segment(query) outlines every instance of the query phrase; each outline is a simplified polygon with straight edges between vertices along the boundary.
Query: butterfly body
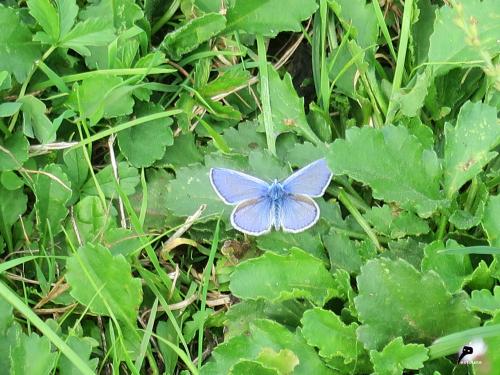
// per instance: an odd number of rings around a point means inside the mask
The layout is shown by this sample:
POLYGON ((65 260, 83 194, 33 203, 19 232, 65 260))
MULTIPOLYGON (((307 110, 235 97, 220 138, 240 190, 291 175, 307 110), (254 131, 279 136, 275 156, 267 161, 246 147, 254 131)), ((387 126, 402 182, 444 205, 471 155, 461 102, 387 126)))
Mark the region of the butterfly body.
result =
POLYGON ((233 170, 222 168, 212 168, 210 172, 210 180, 214 189, 218 195, 226 204, 237 205, 230 217, 232 226, 244 233, 257 236, 269 232, 273 226, 277 230, 282 229, 286 232, 296 233, 307 229, 316 223, 319 218, 319 207, 311 197, 320 197, 326 189, 331 179, 332 175, 324 159, 320 159, 297 171, 283 181, 274 180, 271 184, 252 176, 233 170))

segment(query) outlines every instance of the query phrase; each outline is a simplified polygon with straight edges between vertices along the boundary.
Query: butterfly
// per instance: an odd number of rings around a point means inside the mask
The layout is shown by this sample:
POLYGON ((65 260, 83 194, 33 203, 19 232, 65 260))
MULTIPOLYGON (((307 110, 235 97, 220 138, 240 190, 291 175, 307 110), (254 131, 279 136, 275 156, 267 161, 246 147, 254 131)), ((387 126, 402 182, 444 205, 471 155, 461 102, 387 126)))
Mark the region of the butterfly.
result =
POLYGON ((325 159, 320 159, 295 172, 283 181, 275 180, 270 184, 260 179, 235 170, 220 168, 212 168, 209 175, 212 187, 223 202, 229 205, 236 205, 230 216, 231 223, 234 228, 244 233, 255 236, 259 236, 269 232, 273 226, 277 230, 281 229, 286 232, 296 233, 301 232, 313 226, 319 220, 320 210, 316 202, 312 199, 323 195, 331 180, 332 174, 325 159))

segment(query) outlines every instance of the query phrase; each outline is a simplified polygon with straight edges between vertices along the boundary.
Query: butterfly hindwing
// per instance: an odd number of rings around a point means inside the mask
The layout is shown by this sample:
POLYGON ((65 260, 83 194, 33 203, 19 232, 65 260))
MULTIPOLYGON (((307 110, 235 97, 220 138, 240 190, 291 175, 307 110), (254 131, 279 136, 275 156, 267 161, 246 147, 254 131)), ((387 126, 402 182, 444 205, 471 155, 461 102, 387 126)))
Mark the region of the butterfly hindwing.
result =
POLYGON ((212 168, 210 171, 210 180, 213 187, 220 198, 227 204, 236 204, 249 199, 257 199, 267 194, 269 186, 266 182, 252 176, 233 170, 222 168, 212 168))
POLYGON ((296 233, 301 232, 311 227, 318 221, 320 212, 319 208, 316 202, 307 196, 299 195, 293 195, 293 194, 286 197, 282 200, 280 211, 280 222, 282 229, 286 232, 296 233))
POLYGON ((231 215, 231 223, 235 229, 247 234, 258 236, 269 232, 274 222, 273 216, 274 206, 272 199, 266 195, 262 197, 248 200, 241 203, 234 209, 231 215))
POLYGON ((312 197, 319 197, 323 195, 330 182, 332 177, 332 173, 329 168, 325 159, 320 159, 300 169, 284 180, 282 184, 285 191, 291 194, 295 194, 306 195, 312 197))

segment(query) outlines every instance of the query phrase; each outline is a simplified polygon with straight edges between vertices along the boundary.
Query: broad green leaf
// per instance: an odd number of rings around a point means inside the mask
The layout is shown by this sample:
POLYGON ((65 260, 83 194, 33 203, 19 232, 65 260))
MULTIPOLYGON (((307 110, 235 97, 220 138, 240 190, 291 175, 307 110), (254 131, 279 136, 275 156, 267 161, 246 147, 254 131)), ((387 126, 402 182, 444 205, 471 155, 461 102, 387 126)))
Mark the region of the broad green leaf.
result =
POLYGON ((173 166, 174 168, 185 167, 191 164, 196 164, 203 161, 203 157, 197 144, 193 133, 188 133, 182 134, 174 138, 173 145, 166 147, 165 152, 162 159, 156 162, 154 166, 173 166))
POLYGON ((23 121, 23 132, 29 137, 36 137, 42 144, 52 142, 56 139, 56 133, 60 124, 55 122, 51 122, 45 113, 47 109, 44 103, 37 98, 31 95, 27 95, 17 100, 18 103, 22 103, 23 121))
POLYGON ((413 14, 419 18, 412 24, 411 31, 411 35, 409 47, 409 50, 412 55, 412 66, 417 66, 425 62, 427 59, 428 54, 430 37, 433 31, 433 27, 437 5, 432 3, 431 0, 417 0, 416 3, 418 10, 418 17, 415 11, 413 14))
POLYGON ((112 227, 104 232, 103 245, 105 245, 114 256, 118 255, 122 255, 126 257, 135 252, 143 247, 143 243, 139 235, 131 230, 126 228, 114 228, 112 227))
POLYGON ((2 335, 0 335, 0 365, 2 369, 8 373, 10 373, 11 361, 11 352, 15 345, 19 345, 21 339, 21 335, 23 335, 21 327, 18 323, 14 322, 14 323, 10 325, 2 335))
POLYGON ((401 336, 404 340, 421 342, 425 344, 429 344, 438 337, 477 326, 479 321, 466 307, 467 296, 464 292, 453 295, 447 291, 441 278, 435 272, 421 273, 404 260, 391 260, 382 258, 375 260, 370 260, 361 268, 361 272, 357 279, 359 294, 355 299, 355 303, 359 318, 362 324, 358 329, 358 337, 364 344, 367 349, 381 349, 394 338, 401 336))
POLYGON ((268 66, 269 80, 269 90, 274 133, 278 135, 285 132, 293 132, 303 136, 314 143, 317 139, 308 124, 304 109, 304 99, 298 97, 293 85, 291 77, 287 72, 282 80, 278 72, 270 65, 268 66))
POLYGON ((437 11, 434 26, 434 30, 431 36, 428 57, 428 62, 433 65, 433 76, 438 76, 446 73, 454 67, 475 66, 480 66, 484 64, 482 50, 493 56, 500 52, 500 45, 497 40, 500 32, 500 24, 498 20, 498 4, 496 0, 471 0, 461 2, 453 7, 445 5, 437 11))
POLYGON ((271 320, 258 319, 253 322, 247 335, 237 336, 218 346, 212 353, 212 357, 202 368, 201 375, 214 375, 227 374, 233 366, 242 361, 248 360, 268 363, 267 359, 262 357, 271 350, 278 354, 281 350, 286 350, 289 354, 294 356, 299 359, 299 364, 294 368, 293 375, 311 375, 309 374, 321 375, 331 374, 331 370, 328 369, 319 358, 314 349, 305 343, 303 338, 297 333, 293 333, 283 326, 271 320))
POLYGON ((16 190, 7 190, 0 184, 0 195, 3 199, 0 199, 0 234, 6 242, 9 250, 13 250, 13 239, 11 230, 12 226, 27 209, 27 198, 22 189, 16 190))
POLYGON ((322 261, 298 248, 292 248, 288 255, 281 256, 269 252, 260 257, 248 260, 239 264, 235 269, 230 279, 230 290, 236 297, 244 299, 267 299, 273 301, 280 301, 297 298, 305 298, 321 306, 336 293, 332 276, 326 269, 322 261))
POLYGON ((0 70, 4 70, 13 74, 18 82, 23 83, 31 69, 33 64, 41 55, 41 51, 39 43, 33 42, 31 33, 27 26, 22 22, 17 12, 13 9, 0 6, 0 23, 2 26, 2 31, 0 34, 0 70))
POLYGON ((28 159, 28 155, 29 143, 24 135, 20 132, 16 132, 8 138, 4 139, 0 139, 0 171, 8 171, 17 170, 21 168, 24 162, 28 159))
POLYGON ((234 89, 247 84, 250 77, 249 71, 242 69, 238 65, 237 67, 229 69, 226 71, 221 72, 219 76, 214 80, 208 83, 199 89, 200 94, 205 97, 212 97, 221 94, 229 92, 234 89))
POLYGON ((446 124, 445 131, 446 142, 444 152, 444 183, 447 196, 450 197, 458 191, 463 184, 478 174, 486 164, 496 156, 498 152, 490 152, 494 147, 500 143, 500 127, 497 122, 496 109, 487 105, 487 104, 467 102, 462 107, 458 116, 456 124, 454 127, 450 124, 446 124))
MULTIPOLYGON (((120 187, 126 195, 131 195, 135 192, 135 188, 139 183, 140 180, 137 169, 129 166, 126 162, 118 162, 117 167, 120 187)), ((118 194, 116 190, 116 182, 111 164, 107 166, 95 175, 98 183, 106 198, 118 198, 118 194)), ((89 179, 82 188, 82 193, 89 195, 98 195, 97 190, 93 179, 89 179)))
POLYGON ((1 298, 0 299, 0 337, 4 338, 4 336, 6 333, 7 329, 11 326, 14 321, 13 308, 5 299, 1 298))
POLYGON ((370 352, 370 356, 374 365, 375 374, 394 375, 401 375, 405 369, 417 370, 423 367, 425 362, 428 358, 428 352, 424 345, 412 344, 404 345, 402 337, 397 337, 384 347, 384 348, 381 352, 373 351, 370 352))
MULTIPOLYGON (((164 154, 166 146, 170 146, 174 143, 173 134, 170 126, 174 121, 169 117, 164 118, 148 122, 132 127, 126 129, 118 133, 118 141, 120 149, 132 166, 139 167, 149 167, 157 160, 161 159, 164 154)), ((150 104, 141 110, 136 110, 135 115, 139 117, 156 113, 165 110, 159 105, 150 104)))
POLYGON ((15 114, 21 108, 22 104, 17 102, 6 102, 8 103, 4 103, 0 104, 0 117, 9 117, 15 114))
POLYGON ((71 197, 71 185, 67 177, 58 164, 49 164, 42 170, 44 174, 37 174, 33 180, 33 189, 36 197, 35 208, 37 223, 37 227, 40 234, 48 239, 49 235, 54 236, 62 230, 61 221, 67 216, 68 212, 66 205, 71 197))
POLYGON ((401 115, 409 117, 414 117, 418 115, 419 111, 423 106, 428 92, 428 88, 430 81, 430 73, 426 69, 423 73, 419 73, 409 85, 408 87, 402 88, 397 91, 392 95, 391 99, 395 104, 394 111, 398 110, 401 115))
POLYGON ((10 89, 12 86, 11 76, 8 71, 2 70, 0 70, 0 91, 10 89))
POLYGON ((118 320, 129 323, 134 327, 139 306, 142 300, 142 289, 140 279, 132 278, 131 267, 122 255, 112 256, 108 249, 98 244, 94 245, 90 243, 78 249, 77 253, 68 258, 66 279, 71 288, 71 294, 77 301, 86 306, 93 312, 105 316, 115 316, 118 320))
POLYGON ((229 371, 227 375, 241 375, 248 374, 269 375, 282 375, 276 370, 263 365, 259 361, 243 360, 234 365, 229 371))
POLYGON ((333 231, 328 234, 323 236, 324 245, 327 249, 332 270, 341 269, 354 274, 358 273, 361 266, 367 260, 375 257, 377 253, 375 246, 371 242, 365 241, 354 241, 344 234, 333 231))
POLYGON ((373 45, 376 43, 378 36, 378 25, 373 6, 371 4, 367 4, 365 0, 336 0, 331 2, 337 5, 333 7, 337 10, 339 5, 341 7, 337 13, 340 19, 350 28, 352 24, 351 35, 354 35, 360 47, 365 48, 373 45))
POLYGON ((422 217, 428 217, 443 203, 439 185, 441 173, 438 159, 434 151, 424 149, 416 137, 410 135, 405 127, 386 126, 382 129, 366 128, 352 128, 347 131, 345 140, 337 139, 333 144, 328 155, 329 164, 334 174, 345 174, 370 186, 373 190, 373 194, 375 198, 398 203, 404 208, 414 210, 422 217))
POLYGON ((318 348, 320 356, 326 358, 341 357, 346 364, 356 360, 359 355, 364 352, 361 344, 357 342, 356 331, 358 324, 354 323, 347 325, 336 315, 331 311, 319 308, 315 308, 305 312, 301 320, 303 328, 301 332, 308 344, 318 348))
POLYGON ((89 167, 87 162, 85 158, 83 148, 75 148, 73 149, 65 150, 63 154, 64 165, 61 166, 63 170, 66 174, 71 182, 71 184, 73 191, 73 198, 75 199, 79 196, 80 190, 83 185, 87 179, 89 172, 89 167))
POLYGON ((476 290, 472 291, 471 298, 469 302, 469 306, 472 311, 476 311, 494 316, 500 311, 500 286, 495 286, 492 294, 488 289, 476 290))
POLYGON ((34 333, 28 336, 21 333, 20 339, 12 349, 10 354, 11 362, 10 375, 23 375, 28 373, 35 375, 43 375, 51 373, 56 363, 57 353, 53 352, 51 348, 51 343, 47 337, 41 337, 34 333))
POLYGON ((467 277, 472 273, 473 269, 468 254, 459 254, 455 255, 439 253, 442 249, 459 246, 454 240, 450 240, 446 243, 446 247, 441 241, 435 241, 427 245, 424 249, 425 256, 422 261, 422 271, 426 272, 432 270, 440 275, 449 291, 452 293, 458 292, 462 287, 467 277))
MULTIPOLYGON (((69 336, 66 341, 69 346, 82 358, 88 366, 92 370, 96 371, 98 363, 99 358, 90 358, 93 348, 99 344, 93 338, 87 337, 82 338, 74 336, 69 336)), ((61 356, 59 360, 58 367, 61 375, 77 375, 81 374, 80 370, 65 356, 61 356)))
POLYGON ((59 16, 57 11, 53 5, 49 0, 29 0, 25 3, 27 4, 31 14, 42 28, 45 32, 37 33, 44 35, 42 37, 36 36, 41 41, 55 44, 59 38, 60 34, 59 23, 59 16))
POLYGON ((224 323, 227 329, 225 336, 226 340, 237 336, 246 335, 250 332, 251 324, 258 319, 270 319, 284 325, 292 326, 296 326, 300 325, 300 319, 302 312, 307 309, 302 303, 294 300, 290 300, 277 303, 259 299, 261 300, 245 300, 231 306, 226 315, 227 320, 224 323))
POLYGON ((464 209, 457 209, 451 214, 449 218, 449 222, 453 224, 457 228, 463 230, 467 230, 480 224, 484 214, 486 203, 488 200, 489 194, 488 189, 483 182, 477 181, 477 187, 476 194, 473 203, 468 207, 464 207, 464 209))
POLYGON ((266 36, 276 36, 279 32, 288 31, 301 31, 301 22, 311 16, 317 8, 317 3, 313 0, 235 0, 233 6, 226 11, 227 25, 225 32, 228 33, 235 31, 243 31, 250 34, 260 34, 266 36))
POLYGON ((491 246, 500 247, 500 214, 499 216, 500 208, 500 194, 495 196, 490 196, 486 206, 482 223, 483 227, 487 234, 488 240, 491 246))
POLYGON ((102 243, 102 238, 108 229, 116 226, 115 219, 108 208, 102 206, 101 200, 96 196, 85 196, 75 206, 73 212, 73 218, 72 222, 67 224, 66 229, 69 237, 68 239, 75 245, 81 243, 83 245, 87 243, 102 243), (74 232, 78 230, 78 235, 74 232))
POLYGON ((103 118, 114 118, 119 116, 131 114, 133 110, 134 102, 132 95, 133 87, 124 84, 122 77, 112 76, 95 75, 82 81, 81 85, 75 85, 67 103, 76 111, 82 110, 82 115, 90 119, 91 125, 95 125, 103 118))
POLYGON ((384 205, 381 207, 372 207, 371 210, 366 212, 364 216, 374 227, 377 232, 391 237, 392 238, 398 238, 410 235, 419 235, 428 233, 430 229, 426 221, 420 218, 411 212, 405 211, 401 211, 396 208, 392 208, 388 205, 384 205))
POLYGON ((91 54, 91 52, 88 47, 105 46, 109 44, 115 37, 113 29, 109 27, 103 19, 99 18, 93 18, 77 23, 73 29, 69 32, 60 40, 59 45, 62 47, 72 49, 83 56, 87 56, 91 54))
POLYGON ((288 254, 290 248, 295 247, 301 248, 308 253, 320 259, 327 260, 326 255, 321 240, 320 235, 313 230, 309 230, 301 233, 286 233, 282 231, 274 231, 263 236, 259 236, 256 241, 259 249, 267 251, 271 251, 277 254, 283 255, 288 254))
POLYGON ((181 56, 193 50, 219 33, 226 27, 226 21, 225 17, 217 13, 209 13, 191 20, 184 25, 175 29, 174 31, 166 35, 159 47, 174 59, 177 60, 181 58, 181 56))
MULTIPOLYGON (((162 320, 161 319, 158 323, 156 330, 156 334, 163 339, 168 341, 178 346, 180 341, 179 336, 175 330, 171 320, 170 319, 166 321, 162 320)), ((167 374, 173 373, 177 364, 178 358, 178 354, 169 346, 164 343, 163 340, 158 340, 158 344, 160 351, 163 356, 165 364, 165 370, 167 374)))
POLYGON ((85 20, 89 19, 98 20, 103 23, 103 28, 115 28, 120 32, 131 27, 139 20, 143 17, 143 13, 140 7, 136 4, 135 0, 101 0, 101 1, 92 2, 85 9, 81 11, 81 18, 85 20))
POLYGON ((261 363, 262 363, 265 368, 275 369, 278 374, 289 374, 293 373, 294 368, 299 364, 299 360, 295 354, 290 350, 286 349, 282 349, 278 351, 274 351, 273 349, 267 348, 262 351, 259 355, 256 360, 261 363))
POLYGON ((225 130, 223 134, 224 139, 233 152, 236 152, 247 156, 252 150, 262 150, 266 148, 266 143, 264 134, 257 132, 257 125, 253 122, 243 122, 238 125, 237 129, 232 127, 225 130))

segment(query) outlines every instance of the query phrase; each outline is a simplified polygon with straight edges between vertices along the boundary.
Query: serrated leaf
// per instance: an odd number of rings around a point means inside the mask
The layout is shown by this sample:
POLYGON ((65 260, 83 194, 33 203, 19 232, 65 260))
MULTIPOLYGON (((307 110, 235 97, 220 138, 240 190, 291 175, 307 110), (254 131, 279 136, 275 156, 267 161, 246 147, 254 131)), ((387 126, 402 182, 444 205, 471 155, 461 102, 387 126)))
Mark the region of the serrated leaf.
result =
POLYGON ((492 294, 488 289, 476 290, 472 291, 471 298, 468 305, 472 310, 491 315, 496 315, 499 310, 500 312, 500 286, 495 286, 492 294))
POLYGON ((51 343, 47 337, 41 337, 34 333, 29 336, 22 334, 19 340, 13 348, 12 346, 10 355, 11 363, 10 374, 15 375, 24 375, 27 373, 35 375, 44 375, 52 372, 56 362, 57 353, 51 351, 51 343))
POLYGON ((281 375, 280 373, 273 369, 266 367, 257 361, 243 360, 234 365, 229 371, 227 375, 241 375, 248 374, 269 375, 281 375))
POLYGON ((301 332, 308 344, 318 348, 321 356, 327 358, 339 357, 343 358, 345 364, 352 362, 358 357, 363 350, 362 346, 357 341, 356 334, 357 324, 353 323, 349 325, 344 324, 340 318, 331 311, 318 308, 305 311, 301 320, 303 328, 301 332))
POLYGON ((331 275, 326 269, 322 261, 298 248, 292 248, 288 255, 281 256, 269 252, 262 256, 242 262, 235 269, 230 278, 229 288, 234 295, 243 299, 265 299, 273 301, 280 301, 297 298, 305 298, 320 306, 335 294, 335 288, 334 281, 331 275))
POLYGON ((130 265, 122 255, 112 256, 108 249, 98 244, 94 245, 90 243, 78 249, 77 253, 68 258, 67 265, 66 279, 71 288, 71 295, 82 304, 89 307, 90 311, 105 316, 115 316, 118 320, 135 325, 136 318, 139 306, 142 300, 142 289, 140 279, 132 277, 130 265))
POLYGON ((9 137, 5 139, 0 139, 0 171, 9 171, 16 170, 20 169, 25 161, 28 160, 28 155, 29 143, 25 136, 20 132, 16 132, 9 137))
POLYGON ((107 75, 109 76, 96 75, 83 80, 81 85, 75 85, 72 92, 69 97, 67 103, 76 111, 82 110, 82 115, 91 120, 91 126, 96 124, 103 118, 114 118, 119 116, 131 114, 133 110, 134 102, 132 95, 133 87, 124 84, 121 77, 107 75))
MULTIPOLYGON (((119 184, 120 187, 126 195, 131 195, 135 192, 135 188, 138 184, 140 180, 137 169, 129 166, 126 162, 120 162, 117 164, 118 174, 120 179, 119 184)), ((95 175, 98 183, 106 198, 118 198, 118 194, 115 187, 116 182, 111 164, 107 166, 95 175)), ((82 188, 82 193, 89 195, 98 195, 94 180, 90 179, 82 188)))
POLYGON ((405 127, 386 126, 382 130, 367 127, 347 129, 345 140, 338 139, 334 142, 328 155, 329 166, 335 174, 345 174, 370 186, 373 190, 374 197, 389 202, 397 202, 404 208, 415 210, 421 217, 428 217, 443 203, 440 191, 440 167, 438 159, 434 151, 424 149, 416 137, 410 135, 405 127))
POLYGON ((288 254, 290 248, 295 247, 302 249, 317 258, 327 260, 322 243, 320 235, 313 230, 293 234, 291 233, 286 233, 282 231, 275 231, 265 235, 257 237, 256 241, 259 249, 276 253, 281 255, 288 254))
POLYGON ((295 354, 291 351, 287 349, 283 349, 276 351, 270 348, 264 348, 259 355, 256 360, 261 363, 262 363, 264 367, 276 370, 277 374, 281 375, 292 374, 295 367, 299 364, 299 360, 295 354))
POLYGON ((371 351, 370 356, 374 365, 375 374, 392 375, 402 375, 405 369, 417 370, 423 367, 425 362, 428 358, 428 352, 424 345, 410 344, 404 345, 402 337, 397 337, 384 347, 384 348, 381 352, 371 351))
POLYGON ((18 99, 17 102, 22 103, 23 121, 23 132, 29 137, 36 137, 42 144, 52 142, 56 139, 56 133, 59 127, 60 123, 52 122, 50 120, 45 113, 47 109, 44 103, 37 98, 31 95, 27 95, 18 99))
POLYGON ((302 337, 291 332, 283 326, 270 320, 259 319, 252 322, 248 335, 237 336, 218 346, 212 353, 212 358, 202 367, 201 374, 206 375, 217 375, 229 373, 230 369, 239 362, 245 360, 256 361, 259 356, 271 347, 276 352, 284 349, 294 354, 298 358, 299 363, 294 369, 293 375, 308 375, 310 374, 321 375, 331 374, 331 372, 323 363, 319 358, 313 348, 307 345, 302 337))
POLYGON ((13 225, 26 210, 27 208, 27 197, 21 189, 17 190, 7 190, 0 184, 0 195, 3 199, 0 199, 0 234, 6 242, 9 250, 13 250, 13 241, 11 229, 13 225))
POLYGON ((410 235, 419 235, 428 233, 430 229, 426 221, 420 218, 411 212, 406 211, 400 212, 397 208, 393 210, 389 205, 384 205, 381 207, 373 207, 363 215, 373 225, 375 230, 392 238, 399 238, 410 235))
POLYGON ((114 30, 108 26, 102 18, 92 18, 76 24, 74 28, 63 37, 61 39, 59 43, 61 47, 72 49, 83 56, 89 56, 91 53, 88 47, 105 46, 115 39, 114 30))
POLYGON ((49 43, 55 43, 59 38, 60 33, 59 26, 58 18, 58 13, 55 8, 49 0, 29 0, 25 3, 27 4, 31 14, 42 28, 45 32, 44 34, 48 36, 47 41, 49 43))
POLYGON ((475 327, 479 324, 479 320, 466 307, 467 296, 464 292, 453 295, 447 291, 441 278, 435 272, 421 273, 405 261, 400 259, 394 261, 382 258, 375 260, 370 260, 361 268, 361 272, 357 279, 359 294, 355 299, 359 320, 364 324, 358 328, 358 337, 364 344, 367 349, 380 349, 393 339, 399 336, 408 341, 415 341, 429 344, 439 337, 458 331, 475 327))
POLYGON ((440 253, 440 250, 452 247, 457 247, 458 245, 455 241, 451 240, 446 243, 446 247, 441 241, 435 241, 427 245, 424 249, 424 253, 425 255, 422 261, 422 271, 434 271, 441 276, 449 291, 453 293, 457 292, 461 289, 467 278, 473 271, 473 270, 468 254, 458 254, 456 255, 440 253))
MULTIPOLYGON (((132 166, 139 167, 149 167, 157 160, 161 159, 164 154, 166 146, 172 145, 174 141, 172 131, 170 127, 174 121, 169 117, 164 118, 151 121, 132 127, 126 129, 118 133, 118 141, 120 149, 132 166)), ((155 105, 151 104, 135 112, 137 117, 158 113, 164 110, 159 104, 155 105)))
POLYGON ((356 241, 350 240, 348 236, 338 233, 334 230, 330 233, 323 236, 324 247, 327 249, 332 270, 339 269, 345 270, 350 273, 358 273, 361 266, 365 261, 376 256, 377 250, 371 242, 365 241, 356 241))
POLYGON ((288 31, 300 31, 301 22, 311 16, 317 8, 316 2, 312 0, 235 0, 234 5, 227 10, 227 26, 225 32, 228 33, 239 30, 251 34, 260 34, 266 36, 276 36, 279 32, 288 31), (286 12, 282 11, 286 8, 286 12))
POLYGON ((62 231, 61 222, 68 214, 67 203, 71 197, 72 192, 69 180, 59 165, 54 164, 50 164, 41 170, 45 173, 36 175, 33 182, 33 189, 36 197, 36 201, 34 207, 36 214, 38 231, 43 236, 54 236, 62 231))
POLYGON ((226 27, 226 21, 225 17, 217 13, 208 13, 197 18, 190 20, 184 25, 175 29, 174 31, 166 35, 159 47, 176 60, 180 59, 183 55, 193 50, 219 33, 226 27))
MULTIPOLYGON (((90 358, 93 349, 97 344, 94 339, 87 337, 82 338, 74 336, 69 336, 66 342, 70 348, 74 350, 74 351, 87 365, 91 370, 96 371, 97 366, 99 358, 90 358)), ((80 369, 76 366, 65 356, 61 356, 59 360, 58 367, 61 375, 80 375, 81 373, 80 369)))
POLYGON ((0 6, 0 23, 2 26, 2 31, 0 34, 0 70, 5 70, 13 74, 18 82, 23 83, 31 69, 33 64, 41 55, 41 49, 39 43, 32 42, 32 35, 29 29, 21 20, 18 14, 14 9, 0 6))
POLYGON ((140 7, 136 4, 135 0, 102 0, 98 2, 93 2, 83 10, 81 12, 81 18, 85 20, 89 19, 98 20, 103 23, 103 29, 110 28, 115 28, 120 32, 133 26, 135 22, 141 19, 144 15, 140 7))
POLYGON ((453 7, 444 5, 437 11, 434 26, 434 30, 430 38, 430 44, 428 56, 428 62, 433 65, 433 76, 443 75, 454 67, 473 66, 482 66, 483 60, 482 50, 493 56, 500 52, 500 45, 497 41, 500 30, 500 24, 498 20, 498 3, 494 0, 471 0, 462 2, 453 7))
POLYGON ((462 107, 458 115, 455 127, 450 124, 446 124, 445 129, 445 134, 446 142, 444 152, 444 183, 447 196, 450 197, 458 191, 463 184, 478 174, 486 164, 496 156, 498 152, 490 152, 496 145, 500 143, 500 127, 497 122, 496 109, 480 102, 475 103, 471 102, 467 102, 462 107))
POLYGON ((486 205, 483 219, 482 224, 487 234, 488 240, 491 246, 495 246, 500 247, 500 214, 499 216, 500 208, 500 194, 495 196, 490 196, 486 205))

